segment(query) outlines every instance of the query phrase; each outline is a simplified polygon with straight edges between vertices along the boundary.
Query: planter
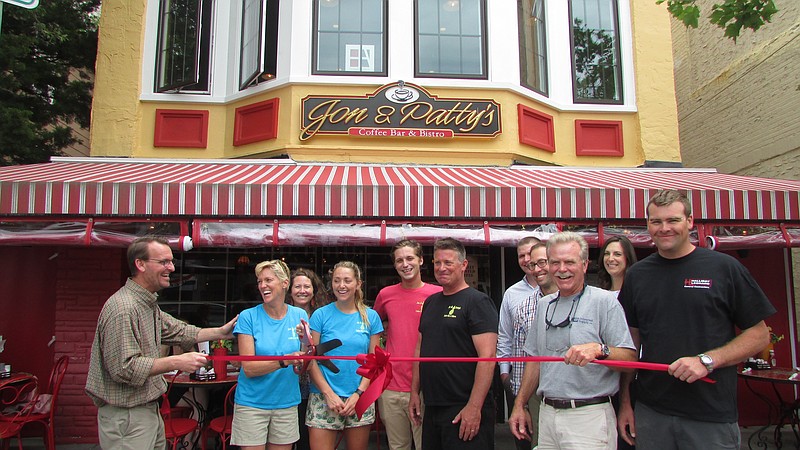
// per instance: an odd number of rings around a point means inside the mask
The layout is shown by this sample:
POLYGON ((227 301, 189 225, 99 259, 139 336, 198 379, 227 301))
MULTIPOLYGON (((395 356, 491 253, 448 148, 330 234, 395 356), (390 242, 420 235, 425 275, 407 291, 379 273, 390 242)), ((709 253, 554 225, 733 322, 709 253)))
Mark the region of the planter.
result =
MULTIPOLYGON (((223 380, 227 379, 227 360, 218 360, 214 359, 213 362, 213 366, 217 381, 218 380, 223 380)), ((221 356, 223 357, 228 355, 227 349, 223 348, 216 348, 212 350, 214 356, 221 356)))

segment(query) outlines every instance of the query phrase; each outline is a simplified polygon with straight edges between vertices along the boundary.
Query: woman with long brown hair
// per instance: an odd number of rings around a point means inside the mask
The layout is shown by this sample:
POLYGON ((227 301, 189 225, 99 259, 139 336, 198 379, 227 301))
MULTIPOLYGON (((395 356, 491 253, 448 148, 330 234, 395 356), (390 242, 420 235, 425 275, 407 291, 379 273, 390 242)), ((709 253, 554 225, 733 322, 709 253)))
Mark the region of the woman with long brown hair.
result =
MULTIPOLYGON (((290 292, 286 299, 287 303, 305 310, 310 317, 316 309, 327 304, 327 295, 323 283, 313 270, 300 268, 293 271, 290 278, 290 292)), ((295 450, 310 450, 308 429, 305 424, 305 420, 310 392, 310 379, 307 371, 300 375, 301 402, 298 406, 298 411, 300 438, 295 445, 295 450)))

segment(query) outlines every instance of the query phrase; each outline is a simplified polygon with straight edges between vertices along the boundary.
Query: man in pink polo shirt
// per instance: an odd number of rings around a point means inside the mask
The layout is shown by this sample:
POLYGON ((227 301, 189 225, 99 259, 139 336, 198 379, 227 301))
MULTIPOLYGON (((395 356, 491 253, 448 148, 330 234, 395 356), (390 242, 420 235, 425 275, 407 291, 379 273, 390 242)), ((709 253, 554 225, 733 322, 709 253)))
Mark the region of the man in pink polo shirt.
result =
MULTIPOLYGON (((401 279, 400 283, 383 288, 377 296, 374 309, 384 321, 387 351, 394 356, 413 357, 419 335, 418 329, 423 303, 432 294, 442 291, 442 287, 425 283, 421 279, 420 267, 423 263, 421 244, 413 240, 401 240, 392 249, 391 254, 394 266, 401 279)), ((412 362, 396 362, 392 364, 394 377, 378 401, 379 413, 386 430, 390 450, 411 450, 412 437, 416 449, 421 449, 422 426, 415 426, 408 413, 412 373, 412 362)))

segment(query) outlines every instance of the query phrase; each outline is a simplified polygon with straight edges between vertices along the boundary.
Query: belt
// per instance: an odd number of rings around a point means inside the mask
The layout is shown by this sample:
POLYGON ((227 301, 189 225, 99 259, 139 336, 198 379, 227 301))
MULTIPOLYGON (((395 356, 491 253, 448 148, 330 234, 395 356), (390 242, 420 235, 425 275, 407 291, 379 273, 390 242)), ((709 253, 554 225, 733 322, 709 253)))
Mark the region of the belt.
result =
POLYGON ((576 399, 572 400, 566 399, 562 399, 544 398, 543 401, 545 404, 557 409, 571 409, 586 406, 606 403, 610 402, 610 396, 603 396, 602 397, 598 397, 586 399, 576 399))

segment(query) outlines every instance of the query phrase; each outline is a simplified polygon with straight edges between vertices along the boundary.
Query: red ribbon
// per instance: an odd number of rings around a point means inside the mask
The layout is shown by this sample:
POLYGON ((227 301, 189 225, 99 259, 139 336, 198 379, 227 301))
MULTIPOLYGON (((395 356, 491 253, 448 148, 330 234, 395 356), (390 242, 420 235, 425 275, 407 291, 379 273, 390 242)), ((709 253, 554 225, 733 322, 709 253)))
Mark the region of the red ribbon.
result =
POLYGON ((386 388, 393 377, 392 370, 392 366, 389 360, 391 354, 381 348, 376 346, 373 354, 358 354, 356 360, 360 365, 356 373, 371 380, 370 384, 366 391, 361 395, 355 406, 355 412, 360 420, 367 408, 375 402, 386 388))
MULTIPOLYGON (((374 353, 354 356, 239 356, 226 355, 224 356, 210 355, 206 357, 211 360, 260 361, 321 359, 336 360, 355 360, 362 366, 357 369, 357 373, 371 380, 370 386, 358 400, 355 409, 359 419, 369 406, 377 400, 388 385, 392 378, 392 361, 401 362, 508 362, 564 362, 564 357, 547 357, 543 356, 529 357, 507 357, 503 358, 489 357, 402 357, 392 356, 381 348, 376 346, 374 353)), ((594 360, 593 364, 644 370, 667 371, 669 364, 636 361, 594 360)), ((701 381, 714 384, 715 380, 705 377, 701 381)))

